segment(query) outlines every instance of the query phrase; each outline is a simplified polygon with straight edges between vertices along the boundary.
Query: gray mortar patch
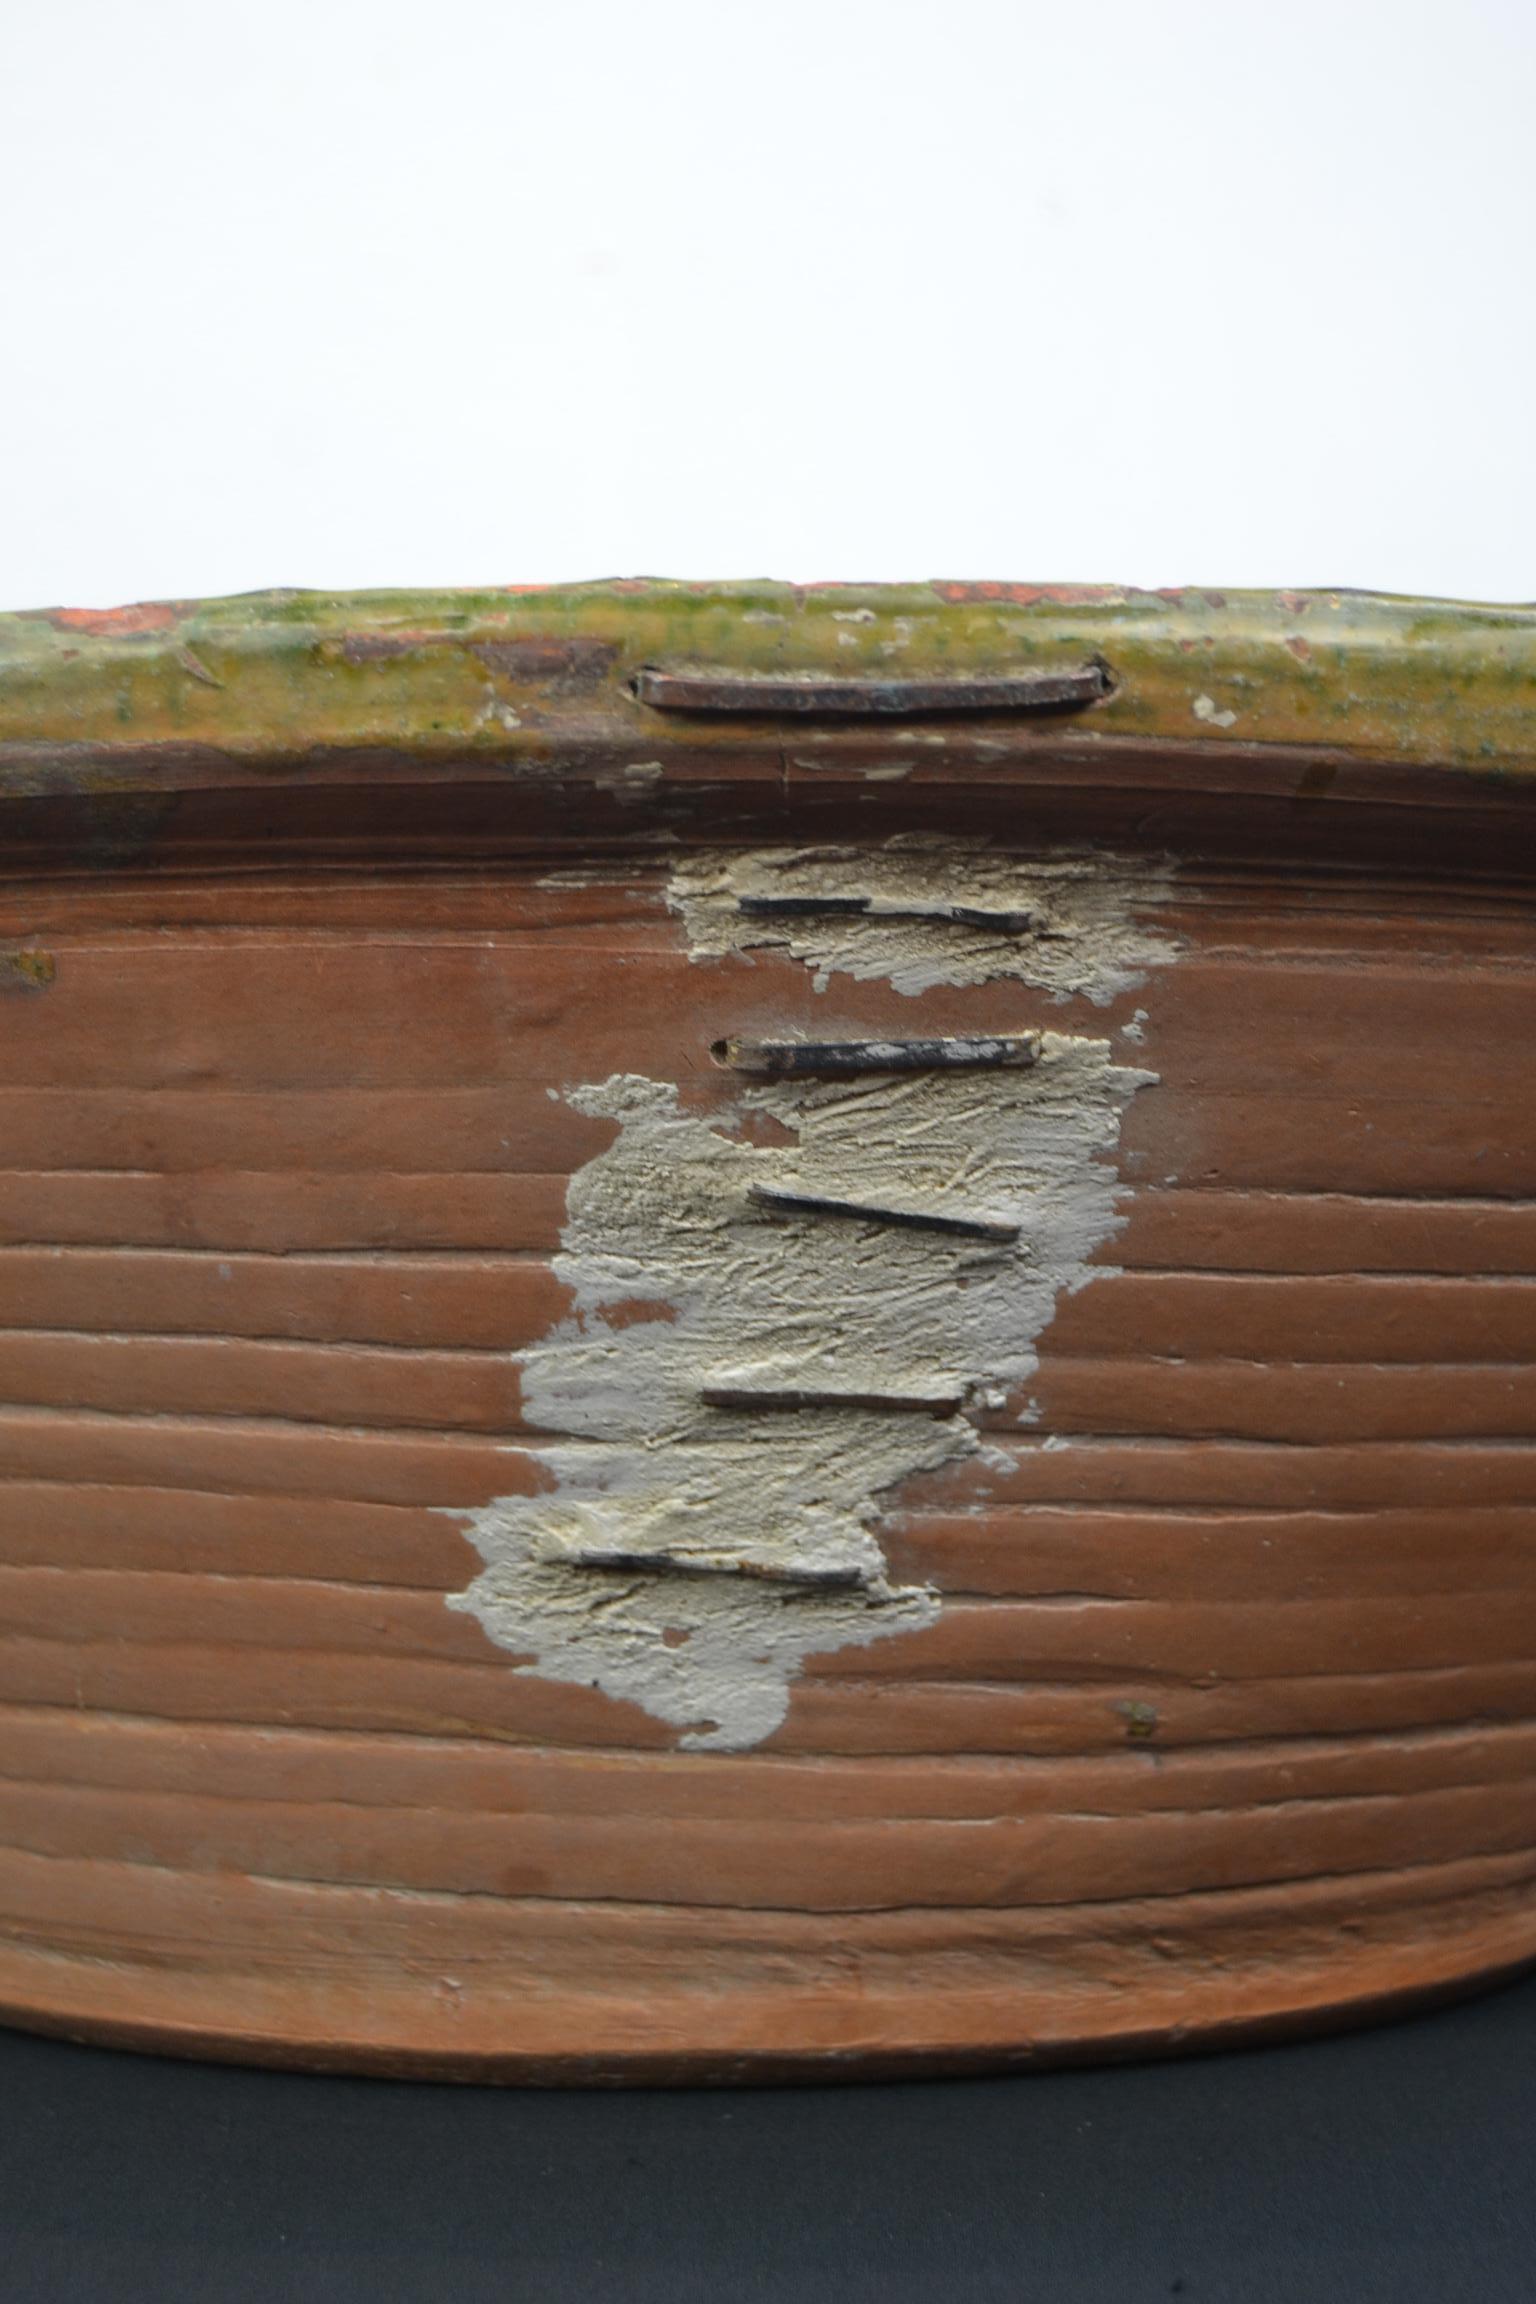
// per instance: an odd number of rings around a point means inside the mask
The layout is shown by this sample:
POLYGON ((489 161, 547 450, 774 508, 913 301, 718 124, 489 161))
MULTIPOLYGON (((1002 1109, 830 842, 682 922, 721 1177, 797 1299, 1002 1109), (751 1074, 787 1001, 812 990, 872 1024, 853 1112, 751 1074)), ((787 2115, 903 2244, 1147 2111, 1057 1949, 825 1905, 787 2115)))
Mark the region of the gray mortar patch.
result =
MULTIPOLYGON (((457 1513, 485 1568, 449 1605, 470 1612, 523 1672, 603 1690, 678 1728, 683 1748, 741 1750, 774 1733, 806 1658, 926 1628, 941 1614, 935 1591, 894 1582, 875 1532, 883 1501, 914 1475, 982 1450, 972 1412, 1027 1383, 1059 1297, 1109 1272, 1088 1260, 1122 1225, 1113 1156, 1127 1104, 1156 1074, 1113 1061, 1109 1039, 1044 1033, 1035 1066, 744 1083, 735 1106, 709 1120, 682 1111, 675 1085, 629 1074, 566 1091, 573 1108, 617 1123, 615 1141, 572 1178, 557 1273, 573 1292, 575 1313, 522 1356, 526 1415, 554 1437, 533 1452, 550 1488, 457 1513), (1017 1226, 1017 1239, 982 1241, 857 1217, 769 1210, 752 1195, 761 1187, 820 1200, 1017 1226), (775 1121, 788 1140, 763 1146, 731 1132, 753 1114, 775 1121), (960 1404, 950 1413, 867 1405, 901 1399, 960 1404), (754 1403, 710 1406, 707 1393, 754 1403)), ((923 840, 860 851, 715 852, 681 862, 671 892, 697 957, 777 942, 819 972, 886 978, 905 991, 1011 975, 1056 993, 1106 1002, 1178 949, 1132 916, 1167 893, 1168 872, 1077 855, 1024 863, 963 842, 923 840), (869 898, 871 909, 767 921, 740 913, 741 896, 869 898), (1022 937, 937 916, 952 906, 1030 916, 1022 937)))
POLYGON ((839 971, 862 980, 884 979, 906 995, 939 985, 963 986, 1012 977, 1064 999, 1080 995, 1101 1006, 1143 983, 1148 971, 1177 957, 1178 943, 1136 917, 1169 899, 1173 865, 1085 852, 1023 858, 996 852, 980 841, 914 834, 882 847, 695 851, 677 863, 667 900, 683 917, 694 959, 774 946, 787 951, 814 969, 819 990, 839 971), (741 909, 763 899, 795 902, 868 900, 866 911, 770 921, 741 909), (937 916, 953 910, 1029 916, 1033 925, 1021 931, 999 930, 937 916))

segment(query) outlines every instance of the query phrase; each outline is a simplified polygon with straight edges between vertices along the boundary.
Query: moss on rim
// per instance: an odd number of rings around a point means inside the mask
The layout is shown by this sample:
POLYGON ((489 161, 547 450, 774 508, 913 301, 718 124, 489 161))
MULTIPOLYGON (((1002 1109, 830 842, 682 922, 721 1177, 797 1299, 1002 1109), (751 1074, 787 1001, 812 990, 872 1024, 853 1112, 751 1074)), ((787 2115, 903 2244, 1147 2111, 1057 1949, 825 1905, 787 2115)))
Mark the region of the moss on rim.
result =
POLYGON ((154 787, 158 758, 290 774, 327 755, 381 753, 427 762, 542 762, 761 749, 772 723, 699 726, 641 705, 629 683, 645 663, 898 677, 993 673, 1100 658, 1113 671, 1113 691, 1086 712, 1053 715, 1052 747, 1089 749, 1119 740, 1235 755, 1255 746, 1521 778, 1536 774, 1536 608, 1469 605, 1346 592, 1217 592, 979 584, 803 587, 768 582, 701 584, 642 579, 556 588, 339 594, 287 591, 104 611, 49 610, 0 616, 0 793, 94 784, 154 787))

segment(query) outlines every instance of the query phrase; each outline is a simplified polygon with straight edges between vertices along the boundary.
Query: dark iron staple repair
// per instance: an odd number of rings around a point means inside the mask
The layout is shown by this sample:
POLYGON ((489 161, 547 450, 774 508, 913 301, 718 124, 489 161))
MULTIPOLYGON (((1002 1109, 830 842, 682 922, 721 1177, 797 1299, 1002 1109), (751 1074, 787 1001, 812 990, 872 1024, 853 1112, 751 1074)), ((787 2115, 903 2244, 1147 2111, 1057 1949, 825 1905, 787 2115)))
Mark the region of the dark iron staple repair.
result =
POLYGON ((1022 935, 1041 930, 1042 916, 1028 908, 996 909, 953 902, 879 902, 862 895, 746 895, 737 899, 737 910, 743 917, 764 919, 832 917, 861 917, 876 920, 918 920, 954 924, 1007 935, 1022 935))
POLYGON ((840 1218, 919 1230, 966 1239, 1006 1244, 1017 1241, 1021 1230, 1017 1222, 945 1214, 940 1212, 884 1207, 759 1184, 749 1187, 749 1197, 760 1207, 778 1215, 840 1218))
POLYGON ((748 1386, 714 1385, 701 1389, 699 1397, 704 1405, 724 1409, 776 1412, 822 1409, 897 1412, 941 1416, 957 1413, 964 1403, 962 1394, 921 1395, 823 1391, 803 1388, 774 1389, 748 1386))
POLYGON ((773 1041, 731 1036, 714 1044, 712 1052, 718 1061, 736 1071, 777 1078, 850 1076, 870 1072, 915 1072, 946 1069, 1027 1068, 1038 1060, 1041 1040, 1036 1032, 1016 1035, 827 1042, 773 1041))
POLYGON ((1000 675, 953 674, 914 678, 854 676, 843 678, 817 673, 756 673, 724 668, 644 666, 632 676, 632 692, 642 704, 657 710, 718 714, 831 715, 875 718, 1079 710, 1099 702, 1112 692, 1115 679, 1106 664, 1091 661, 1071 666, 1041 667, 1000 675))
POLYGON ((857 1567, 780 1567, 768 1562, 695 1556, 660 1549, 652 1551, 588 1548, 570 1554, 567 1565, 584 1571, 625 1574, 742 1577, 766 1583, 819 1590, 850 1590, 860 1588, 866 1579, 857 1567))

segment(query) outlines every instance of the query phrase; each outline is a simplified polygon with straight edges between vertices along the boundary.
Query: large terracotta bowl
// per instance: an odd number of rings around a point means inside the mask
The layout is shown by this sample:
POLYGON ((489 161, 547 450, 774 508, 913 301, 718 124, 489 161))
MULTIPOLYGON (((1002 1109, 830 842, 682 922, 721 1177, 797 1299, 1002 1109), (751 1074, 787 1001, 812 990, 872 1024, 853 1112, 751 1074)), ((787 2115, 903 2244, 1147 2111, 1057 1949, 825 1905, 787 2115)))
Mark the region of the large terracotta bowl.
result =
POLYGON ((419 597, 306 595, 0 619, 0 2011, 40 2030, 252 2060, 512 2080, 825 2075, 1117 2054, 1331 2021, 1491 1978, 1536 1954, 1536 614, 1329 594, 1213 595, 956 585, 861 590, 644 584, 419 597))

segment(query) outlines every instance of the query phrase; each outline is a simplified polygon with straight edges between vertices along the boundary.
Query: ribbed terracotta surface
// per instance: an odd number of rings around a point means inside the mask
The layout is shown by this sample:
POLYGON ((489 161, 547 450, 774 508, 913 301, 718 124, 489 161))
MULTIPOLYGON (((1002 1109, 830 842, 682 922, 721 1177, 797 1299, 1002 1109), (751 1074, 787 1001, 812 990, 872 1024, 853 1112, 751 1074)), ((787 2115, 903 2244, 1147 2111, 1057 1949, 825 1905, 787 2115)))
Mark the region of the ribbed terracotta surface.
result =
MULTIPOLYGON (((794 835, 787 803, 698 820, 514 838, 472 826, 424 856, 359 831, 342 844, 253 816, 234 852, 200 830, 94 863, 12 837, 0 945, 49 960, 0 1005, 0 2000, 16 2022, 269 2060, 505 2077, 726 2076, 1118 2052, 1378 2004, 1502 1970, 1536 1953, 1536 947, 1513 804, 1380 807, 1328 855, 1306 794, 1220 815, 1149 770, 1143 792, 1050 802, 1049 836, 1175 859, 1157 926, 1179 957, 1105 1008, 1003 982, 906 996, 768 952, 700 964, 665 896, 677 840, 794 835), (520 1671, 471 1616, 446 1606, 481 1567, 456 1513, 543 1484, 524 1449, 518 1361, 570 1308, 554 1272, 568 1178, 614 1136, 561 1092, 624 1071, 681 1083, 689 1110, 721 1111, 734 1086, 708 1052, 727 1033, 1118 1032, 1141 1016, 1129 1055, 1159 1076, 1128 1105, 1117 1155, 1126 1224, 1043 1334, 1038 1377, 984 1417, 991 1452, 889 1495, 878 1534, 895 1576, 944 1596, 929 1629, 808 1659, 781 1728, 756 1750, 692 1752, 638 1705, 520 1671)), ((943 810, 877 782, 836 804, 873 843, 943 810)), ((1027 853, 1035 838, 1018 795, 966 804, 998 844, 1027 853)))

